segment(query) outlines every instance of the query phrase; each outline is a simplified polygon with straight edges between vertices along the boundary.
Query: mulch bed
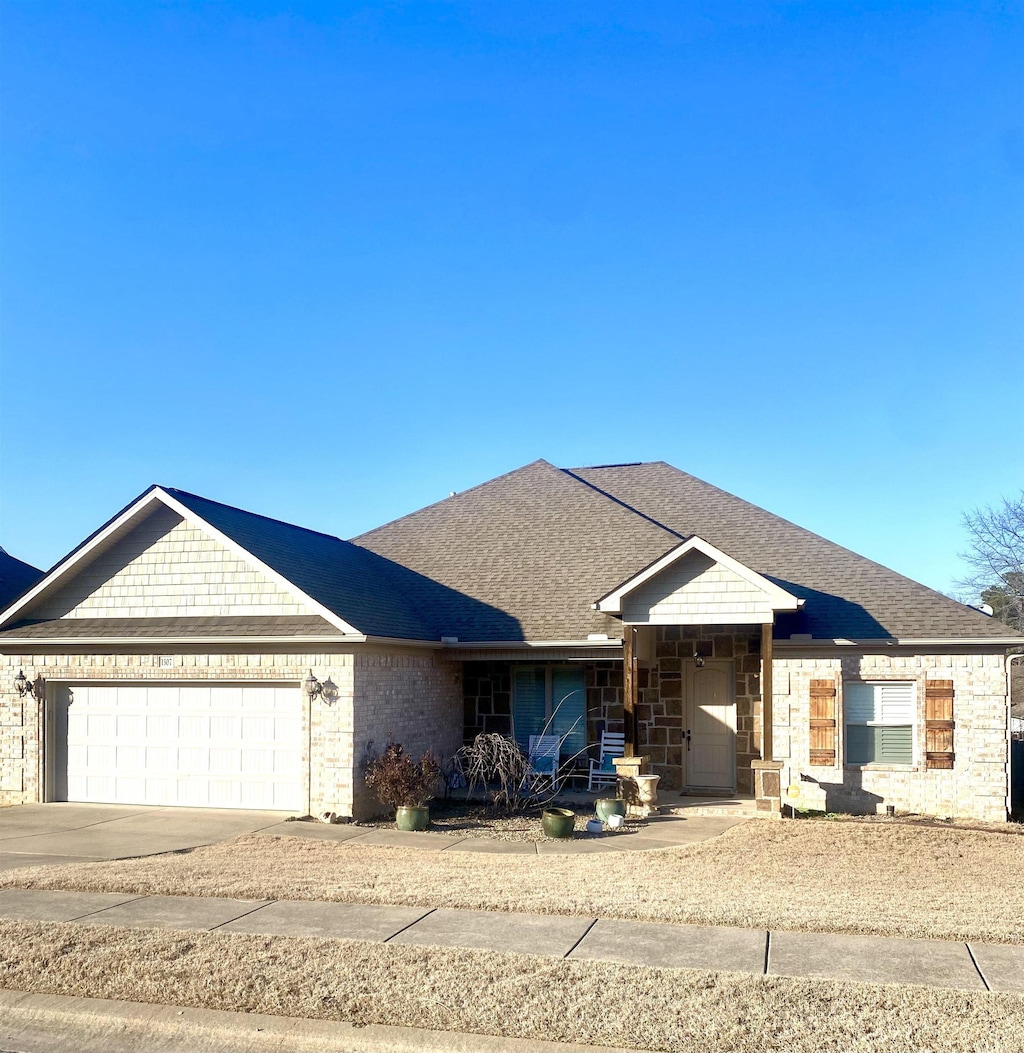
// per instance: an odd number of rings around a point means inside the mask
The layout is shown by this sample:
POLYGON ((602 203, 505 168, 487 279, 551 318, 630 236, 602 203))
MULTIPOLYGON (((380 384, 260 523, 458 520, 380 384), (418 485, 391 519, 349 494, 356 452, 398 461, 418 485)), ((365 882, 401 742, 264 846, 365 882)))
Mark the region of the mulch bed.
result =
MULTIPOLYGON (((540 842, 548 840, 541 829, 541 806, 536 807, 524 813, 508 815, 480 802, 451 800, 434 800, 430 805, 430 831, 484 837, 495 840, 515 842, 540 842)), ((558 807, 568 807, 577 814, 576 834, 584 832, 586 820, 595 816, 592 805, 579 804, 574 806, 560 802, 558 807)), ((647 825, 646 819, 628 819, 624 827, 617 831, 609 831, 597 836, 618 837, 635 833, 647 825)), ((352 825, 380 829, 394 829, 394 819, 385 817, 377 820, 361 821, 352 825)))

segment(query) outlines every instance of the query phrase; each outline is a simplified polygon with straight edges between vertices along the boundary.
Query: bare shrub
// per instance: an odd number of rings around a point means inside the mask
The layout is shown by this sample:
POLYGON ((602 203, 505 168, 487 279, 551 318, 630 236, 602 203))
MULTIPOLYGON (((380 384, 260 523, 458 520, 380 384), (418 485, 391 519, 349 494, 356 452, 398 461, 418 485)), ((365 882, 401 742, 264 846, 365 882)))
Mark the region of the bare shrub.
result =
POLYGON ((424 754, 418 763, 408 756, 400 744, 389 742, 380 758, 368 762, 365 775, 366 784, 382 803, 393 808, 423 806, 436 795, 441 767, 429 751, 424 754))

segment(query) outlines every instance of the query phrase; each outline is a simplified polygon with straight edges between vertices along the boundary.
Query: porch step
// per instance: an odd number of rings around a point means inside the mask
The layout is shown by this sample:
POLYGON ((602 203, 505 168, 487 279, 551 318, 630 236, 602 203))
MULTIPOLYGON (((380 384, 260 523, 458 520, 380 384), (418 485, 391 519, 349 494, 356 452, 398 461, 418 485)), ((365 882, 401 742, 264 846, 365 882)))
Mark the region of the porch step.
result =
POLYGON ((739 818, 778 818, 774 813, 759 811, 753 797, 726 798, 704 797, 689 797, 678 794, 659 795, 658 814, 686 816, 729 816, 739 818))

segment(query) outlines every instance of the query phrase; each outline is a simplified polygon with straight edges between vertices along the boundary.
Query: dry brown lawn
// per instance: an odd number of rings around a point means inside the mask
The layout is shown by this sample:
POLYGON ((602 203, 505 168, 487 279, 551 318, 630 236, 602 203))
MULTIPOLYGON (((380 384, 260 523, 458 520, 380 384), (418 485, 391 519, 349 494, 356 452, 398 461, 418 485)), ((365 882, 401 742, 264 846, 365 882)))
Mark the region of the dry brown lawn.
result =
POLYGON ((361 846, 288 837, 249 836, 189 852, 130 860, 11 871, 0 876, 0 887, 102 890, 130 893, 340 901, 613 917, 673 922, 1024 943, 1024 838, 980 831, 921 826, 816 822, 753 822, 735 827, 720 837, 694 845, 651 852, 580 855, 495 855, 361 846))
POLYGON ((718 974, 689 970, 662 970, 477 951, 458 951, 335 940, 139 930, 64 924, 0 923, 0 986, 29 991, 160 1003, 172 991, 174 1004, 296 1016, 664 1050, 755 1051, 973 1050, 994 1053, 1019 1052, 1024 1032, 1024 996, 718 974))

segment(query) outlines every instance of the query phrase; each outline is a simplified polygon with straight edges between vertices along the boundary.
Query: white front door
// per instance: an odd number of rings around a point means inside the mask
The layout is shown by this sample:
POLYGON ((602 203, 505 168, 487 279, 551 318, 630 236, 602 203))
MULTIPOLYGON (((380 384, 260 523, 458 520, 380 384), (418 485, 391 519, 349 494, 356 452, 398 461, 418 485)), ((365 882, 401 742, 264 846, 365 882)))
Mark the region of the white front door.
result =
POLYGON ((54 685, 51 703, 52 764, 48 779, 51 799, 67 801, 304 811, 302 691, 298 684, 133 684, 54 685))
POLYGON ((699 668, 691 661, 685 663, 684 746, 684 784, 687 789, 697 789, 734 791, 736 759, 736 712, 732 663, 708 661, 699 668))

